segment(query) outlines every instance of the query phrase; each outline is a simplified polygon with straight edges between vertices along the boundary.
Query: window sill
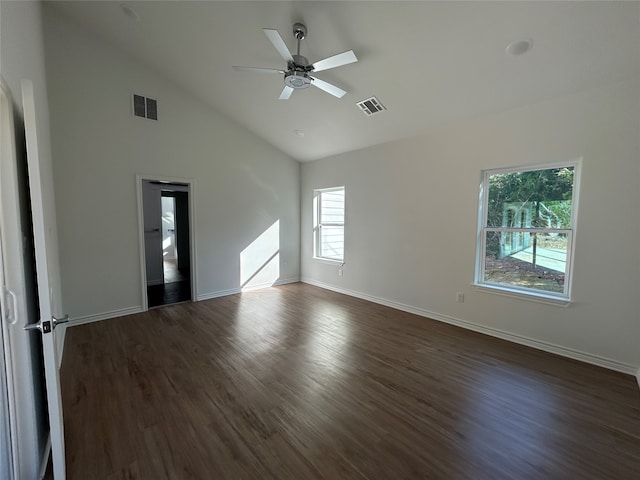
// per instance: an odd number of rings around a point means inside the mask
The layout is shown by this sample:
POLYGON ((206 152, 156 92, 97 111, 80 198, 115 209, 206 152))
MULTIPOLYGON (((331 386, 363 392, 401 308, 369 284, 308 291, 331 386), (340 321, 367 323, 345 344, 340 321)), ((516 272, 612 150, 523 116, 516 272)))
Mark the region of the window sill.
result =
POLYGON ((335 266, 342 266, 344 265, 344 261, 328 259, 329 258, 313 257, 313 260, 322 263, 335 266))
POLYGON ((572 303, 570 299, 564 299, 544 294, 524 292, 507 288, 497 286, 482 284, 473 284, 476 291, 496 295, 509 297, 522 300, 567 308, 572 303))

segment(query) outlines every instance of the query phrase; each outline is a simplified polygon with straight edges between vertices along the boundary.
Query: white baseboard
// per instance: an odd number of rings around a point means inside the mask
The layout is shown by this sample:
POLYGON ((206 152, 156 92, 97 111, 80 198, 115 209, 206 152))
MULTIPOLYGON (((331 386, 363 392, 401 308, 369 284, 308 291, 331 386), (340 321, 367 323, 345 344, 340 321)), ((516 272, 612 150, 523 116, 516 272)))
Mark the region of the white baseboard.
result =
POLYGON ((258 284, 247 287, 244 287, 240 290, 243 292, 257 290, 274 286, 282 285, 286 284, 295 283, 300 281, 300 276, 292 277, 282 279, 278 279, 275 283, 270 283, 258 284))
POLYGON ((105 320, 119 317, 134 314, 141 313, 144 311, 142 306, 135 306, 122 309, 79 317, 70 319, 69 324, 68 322, 67 327, 71 327, 103 320, 105 320))
POLYGON ((207 300, 235 294, 245 292, 286 284, 299 282, 301 278, 297 277, 288 277, 290 278, 280 279, 273 283, 267 283, 255 285, 248 287, 243 288, 239 287, 231 289, 214 292, 206 293, 197 295, 197 301, 207 300))
MULTIPOLYGON (((115 318, 128 315, 140 313, 144 311, 142 306, 135 306, 127 308, 80 317, 69 319, 68 327, 76 326, 88 323, 115 318)), ((210 293, 200 294, 196 295, 196 301, 199 301, 211 299, 252 290, 291 283, 300 282, 300 277, 291 277, 280 279, 273 283, 258 285, 243 289, 237 288, 210 293)))
POLYGON ((197 301, 202 301, 221 297, 236 294, 241 292, 241 288, 233 288, 235 289, 222 290, 220 291, 201 294, 198 294, 196 298, 197 301))
POLYGON ((338 287, 304 277, 299 281, 312 285, 386 306, 450 324, 481 333, 566 357, 624 373, 636 376, 640 387, 640 369, 636 366, 599 356, 557 345, 533 339, 501 330, 477 324, 469 321, 411 306, 374 296, 338 287))

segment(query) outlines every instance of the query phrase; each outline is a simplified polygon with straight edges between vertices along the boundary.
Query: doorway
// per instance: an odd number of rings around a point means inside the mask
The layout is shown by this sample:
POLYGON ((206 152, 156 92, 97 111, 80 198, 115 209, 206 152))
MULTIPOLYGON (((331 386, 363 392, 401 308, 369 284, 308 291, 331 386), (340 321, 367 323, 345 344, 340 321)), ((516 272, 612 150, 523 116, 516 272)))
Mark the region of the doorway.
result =
POLYGON ((190 215, 190 205, 191 183, 156 179, 141 179, 144 250, 143 254, 146 300, 146 307, 151 308, 193 300, 192 276, 192 237, 190 215))

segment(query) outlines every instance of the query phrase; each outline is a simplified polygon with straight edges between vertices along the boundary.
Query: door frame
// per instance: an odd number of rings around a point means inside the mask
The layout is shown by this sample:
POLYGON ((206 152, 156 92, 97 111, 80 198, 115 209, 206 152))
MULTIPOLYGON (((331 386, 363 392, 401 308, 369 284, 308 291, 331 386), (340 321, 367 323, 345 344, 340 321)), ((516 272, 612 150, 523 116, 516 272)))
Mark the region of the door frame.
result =
POLYGON ((138 225, 141 283, 141 303, 143 311, 148 311, 145 246, 144 227, 143 184, 144 181, 175 183, 180 184, 188 185, 189 221, 190 274, 191 290, 191 301, 197 301, 197 286, 196 282, 197 274, 195 226, 194 216, 195 208, 195 183, 194 179, 188 178, 165 176, 152 174, 136 174, 136 186, 138 217, 138 225))

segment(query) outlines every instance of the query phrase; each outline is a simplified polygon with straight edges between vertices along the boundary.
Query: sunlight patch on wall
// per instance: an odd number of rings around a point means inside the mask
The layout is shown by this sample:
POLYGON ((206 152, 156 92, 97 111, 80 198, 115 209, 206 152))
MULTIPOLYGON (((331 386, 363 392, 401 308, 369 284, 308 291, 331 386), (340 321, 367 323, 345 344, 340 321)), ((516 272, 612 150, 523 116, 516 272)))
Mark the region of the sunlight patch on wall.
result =
POLYGON ((273 285, 280 276, 279 243, 280 236, 279 231, 279 220, 277 220, 248 246, 240 253, 240 284, 242 291, 244 291, 273 285))

